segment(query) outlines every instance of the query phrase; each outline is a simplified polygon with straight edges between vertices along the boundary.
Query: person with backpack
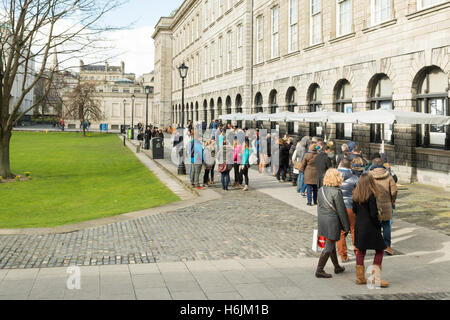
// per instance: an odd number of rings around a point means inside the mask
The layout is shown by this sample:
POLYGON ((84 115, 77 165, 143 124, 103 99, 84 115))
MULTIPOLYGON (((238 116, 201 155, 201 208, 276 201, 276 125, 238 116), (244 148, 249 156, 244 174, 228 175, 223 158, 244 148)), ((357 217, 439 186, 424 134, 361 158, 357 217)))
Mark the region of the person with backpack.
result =
POLYGON ((379 193, 377 197, 377 204, 381 214, 380 218, 383 231, 383 237, 387 246, 386 251, 389 255, 393 255, 393 252, 391 248, 391 234, 392 222, 393 208, 395 205, 397 194, 397 186, 389 171, 383 166, 383 161, 380 157, 372 160, 372 170, 369 171, 374 178, 379 190, 379 193))
POLYGON ((315 164, 315 159, 317 155, 316 144, 312 143, 309 148, 309 152, 305 154, 302 163, 302 169, 304 173, 304 182, 307 186, 307 205, 312 207, 312 201, 314 201, 314 205, 317 205, 317 170, 315 164))

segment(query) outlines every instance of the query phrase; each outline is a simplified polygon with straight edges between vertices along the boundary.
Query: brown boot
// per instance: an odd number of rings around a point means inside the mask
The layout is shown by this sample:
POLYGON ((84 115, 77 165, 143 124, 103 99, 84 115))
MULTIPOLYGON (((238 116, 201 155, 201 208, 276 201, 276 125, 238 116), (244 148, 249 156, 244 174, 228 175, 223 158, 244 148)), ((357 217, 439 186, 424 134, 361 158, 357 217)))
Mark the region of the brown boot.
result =
POLYGON ((364 265, 356 265, 356 283, 359 284, 365 284, 367 283, 367 279, 365 277, 365 269, 364 265))
POLYGON ((325 272, 324 269, 330 255, 328 252, 322 252, 321 257, 320 255, 318 265, 316 270, 315 275, 317 278, 331 278, 332 276, 332 275, 325 272))
POLYGON ((376 270, 377 266, 379 269, 379 284, 381 288, 385 288, 389 286, 389 283, 386 281, 381 279, 381 273, 382 269, 381 265, 377 265, 373 264, 374 268, 372 270, 372 275, 373 281, 372 279, 372 284, 376 284, 376 276, 377 278, 376 272, 377 274, 376 270))
POLYGON ((343 267, 339 265, 336 250, 336 248, 334 248, 334 249, 330 255, 331 260, 334 266, 335 270, 334 269, 335 274, 337 274, 341 273, 345 271, 345 267, 343 267))

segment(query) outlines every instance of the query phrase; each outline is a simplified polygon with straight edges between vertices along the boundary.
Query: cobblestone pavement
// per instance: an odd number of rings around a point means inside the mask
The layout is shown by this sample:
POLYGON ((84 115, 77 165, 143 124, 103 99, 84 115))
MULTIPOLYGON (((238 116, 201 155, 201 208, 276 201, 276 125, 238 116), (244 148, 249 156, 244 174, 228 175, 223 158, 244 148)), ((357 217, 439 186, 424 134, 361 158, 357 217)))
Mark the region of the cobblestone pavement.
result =
POLYGON ((256 191, 243 192, 237 190, 228 192, 224 198, 167 213, 148 216, 129 221, 121 222, 70 233, 47 235, 0 235, 0 269, 68 266, 73 264, 82 265, 120 264, 202 260, 210 260, 237 257, 244 259, 249 258, 280 257, 296 257, 315 254, 310 251, 311 231, 316 224, 316 218, 308 213, 304 213, 282 202, 256 191))
POLYGON ((433 293, 409 293, 387 294, 380 294, 374 295, 370 294, 364 295, 353 295, 341 296, 345 300, 450 300, 450 292, 437 292, 433 293))
POLYGON ((441 188, 439 188, 427 185, 415 184, 408 184, 404 188, 400 188, 398 197, 397 206, 395 212, 395 216, 405 221, 421 226, 436 230, 450 236, 450 193, 441 188))

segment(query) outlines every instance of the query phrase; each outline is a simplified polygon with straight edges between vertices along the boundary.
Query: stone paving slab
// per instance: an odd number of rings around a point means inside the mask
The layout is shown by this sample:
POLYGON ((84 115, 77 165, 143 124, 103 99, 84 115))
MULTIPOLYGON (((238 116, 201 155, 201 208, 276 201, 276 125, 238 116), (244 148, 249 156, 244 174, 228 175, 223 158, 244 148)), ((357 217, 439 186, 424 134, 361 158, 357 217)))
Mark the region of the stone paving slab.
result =
MULTIPOLYGON (((430 262, 429 257, 424 254, 418 257, 411 255, 386 257, 383 266, 383 278, 390 282, 390 287, 378 290, 355 284, 355 270, 354 263, 345 264, 346 270, 343 274, 335 275, 330 279, 320 279, 313 277, 318 258, 308 258, 284 259, 286 264, 280 264, 280 259, 261 259, 264 268, 257 269, 244 263, 238 259, 230 259, 228 265, 240 264, 243 270, 217 270, 213 261, 197 261, 197 267, 204 262, 204 274, 190 271, 185 262, 177 262, 171 265, 171 272, 155 272, 154 266, 159 267, 159 263, 142 265, 148 267, 148 271, 141 269, 144 274, 136 275, 130 268, 126 273, 120 265, 111 266, 108 272, 95 276, 88 272, 86 276, 81 270, 81 290, 67 290, 65 277, 54 277, 49 287, 45 277, 38 279, 38 274, 29 274, 21 280, 1 280, 0 285, 0 300, 15 297, 23 299, 150 299, 243 299, 247 300, 262 299, 387 299, 447 299, 450 292, 450 261, 441 264, 444 268, 436 268, 436 263, 430 262), (187 269, 191 280, 182 279, 186 273, 187 269), (168 273, 172 278, 168 282, 165 278, 168 273), (175 280, 178 274, 181 280, 175 280), (414 268, 409 268, 415 262, 414 268)), ((332 266, 330 261, 326 267, 327 272, 332 272, 332 266)), ((7 271, 17 276, 16 269, 7 271)), ((366 266, 370 265, 371 259, 366 259, 366 266)), ((17 270, 22 273, 28 270, 17 270)), ((162 264, 164 269, 168 264, 162 264)), ((220 264, 224 264, 223 259, 220 264)))

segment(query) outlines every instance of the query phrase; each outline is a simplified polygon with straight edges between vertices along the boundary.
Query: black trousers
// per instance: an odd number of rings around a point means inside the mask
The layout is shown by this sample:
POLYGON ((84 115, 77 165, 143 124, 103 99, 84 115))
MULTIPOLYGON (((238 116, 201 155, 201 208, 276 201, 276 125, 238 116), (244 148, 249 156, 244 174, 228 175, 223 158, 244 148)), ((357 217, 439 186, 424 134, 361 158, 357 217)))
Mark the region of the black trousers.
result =
POLYGON ((240 175, 239 172, 239 168, 240 164, 236 163, 234 163, 234 179, 235 183, 237 183, 242 184, 242 180, 240 175))
POLYGON ((246 164, 240 171, 240 177, 241 185, 244 180, 244 176, 245 178, 245 185, 249 186, 247 185, 249 184, 248 171, 248 167, 246 164))

